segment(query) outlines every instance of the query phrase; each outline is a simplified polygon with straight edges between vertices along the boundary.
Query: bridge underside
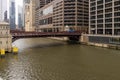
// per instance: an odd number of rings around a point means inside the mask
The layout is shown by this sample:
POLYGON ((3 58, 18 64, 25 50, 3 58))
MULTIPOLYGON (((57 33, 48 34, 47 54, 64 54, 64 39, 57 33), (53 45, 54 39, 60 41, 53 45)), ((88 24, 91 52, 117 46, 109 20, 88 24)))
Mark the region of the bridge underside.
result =
POLYGON ((23 38, 33 38, 46 37, 68 37, 70 41, 71 40, 75 40, 78 41, 79 40, 79 36, 81 36, 81 32, 46 32, 48 33, 44 32, 31 32, 17 31, 13 31, 11 32, 12 36, 12 40, 13 42, 18 39, 23 38))
POLYGON ((32 38, 39 38, 43 37, 41 38, 50 37, 62 37, 60 38, 65 37, 69 37, 67 38, 71 41, 79 41, 80 37, 81 36, 76 35, 72 36, 61 36, 63 35, 60 36, 56 35, 58 36, 53 35, 55 36, 18 36, 20 37, 13 36, 12 41, 13 42, 19 39, 32 38))

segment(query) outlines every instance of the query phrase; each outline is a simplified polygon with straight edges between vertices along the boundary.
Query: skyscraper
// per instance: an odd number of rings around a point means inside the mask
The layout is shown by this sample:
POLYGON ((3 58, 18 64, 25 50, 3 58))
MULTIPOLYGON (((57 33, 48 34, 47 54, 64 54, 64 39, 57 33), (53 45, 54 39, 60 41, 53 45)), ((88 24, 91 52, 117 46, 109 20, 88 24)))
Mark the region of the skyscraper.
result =
POLYGON ((23 14, 22 7, 20 6, 18 6, 18 27, 19 29, 23 29, 23 14))
POLYGON ((5 22, 9 22, 8 19, 8 14, 7 9, 4 13, 4 20, 5 22))
POLYGON ((88 0, 34 0, 38 2, 36 9, 36 21, 37 31, 48 32, 53 32, 64 31, 67 26, 68 26, 69 29, 79 30, 86 31, 87 33, 88 26, 89 20, 88 22, 89 14, 89 4, 88 0))
POLYGON ((9 11, 10 9, 9 13, 10 12, 9 16, 10 22, 10 29, 16 29, 15 18, 15 0, 10 0, 10 7, 9 11))
POLYGON ((7 0, 0 0, 0 21, 3 21, 4 19, 4 12, 7 11, 7 0))
POLYGON ((29 5, 30 1, 31 0, 24 0, 24 3, 28 3, 29 5))

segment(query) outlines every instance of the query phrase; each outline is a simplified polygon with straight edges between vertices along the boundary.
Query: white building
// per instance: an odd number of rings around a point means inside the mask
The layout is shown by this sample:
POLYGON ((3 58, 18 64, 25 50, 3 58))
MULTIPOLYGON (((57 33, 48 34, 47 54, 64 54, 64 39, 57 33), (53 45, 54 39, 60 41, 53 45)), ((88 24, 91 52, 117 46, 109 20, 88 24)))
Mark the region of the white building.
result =
POLYGON ((25 31, 35 31, 35 0, 25 0, 24 6, 24 10, 25 12, 24 11, 25 17, 25 31))
POLYGON ((11 52, 12 48, 12 36, 10 34, 10 25, 8 23, 4 22, 0 22, 0 49, 5 49, 5 51, 11 52))

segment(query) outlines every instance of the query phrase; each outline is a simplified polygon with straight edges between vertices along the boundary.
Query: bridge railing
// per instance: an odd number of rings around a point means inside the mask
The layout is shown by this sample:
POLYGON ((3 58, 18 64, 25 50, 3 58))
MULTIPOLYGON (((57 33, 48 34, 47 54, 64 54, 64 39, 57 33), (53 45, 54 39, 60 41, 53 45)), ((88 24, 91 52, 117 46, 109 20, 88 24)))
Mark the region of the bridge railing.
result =
POLYGON ((12 30, 10 31, 13 37, 14 36, 37 36, 41 35, 42 36, 46 35, 50 36, 51 34, 51 36, 56 35, 80 35, 82 33, 79 31, 69 32, 65 31, 59 32, 28 32, 16 30, 12 30))

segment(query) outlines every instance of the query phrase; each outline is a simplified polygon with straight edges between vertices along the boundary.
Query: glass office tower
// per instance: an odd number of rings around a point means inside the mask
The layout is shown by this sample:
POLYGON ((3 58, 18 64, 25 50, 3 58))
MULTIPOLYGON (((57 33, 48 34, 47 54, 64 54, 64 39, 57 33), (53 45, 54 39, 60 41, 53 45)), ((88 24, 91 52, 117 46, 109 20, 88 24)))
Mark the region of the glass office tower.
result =
POLYGON ((10 14, 9 15, 10 19, 9 17, 10 21, 10 29, 13 29, 11 30, 16 29, 15 18, 15 0, 10 0, 10 12, 9 10, 10 14))

